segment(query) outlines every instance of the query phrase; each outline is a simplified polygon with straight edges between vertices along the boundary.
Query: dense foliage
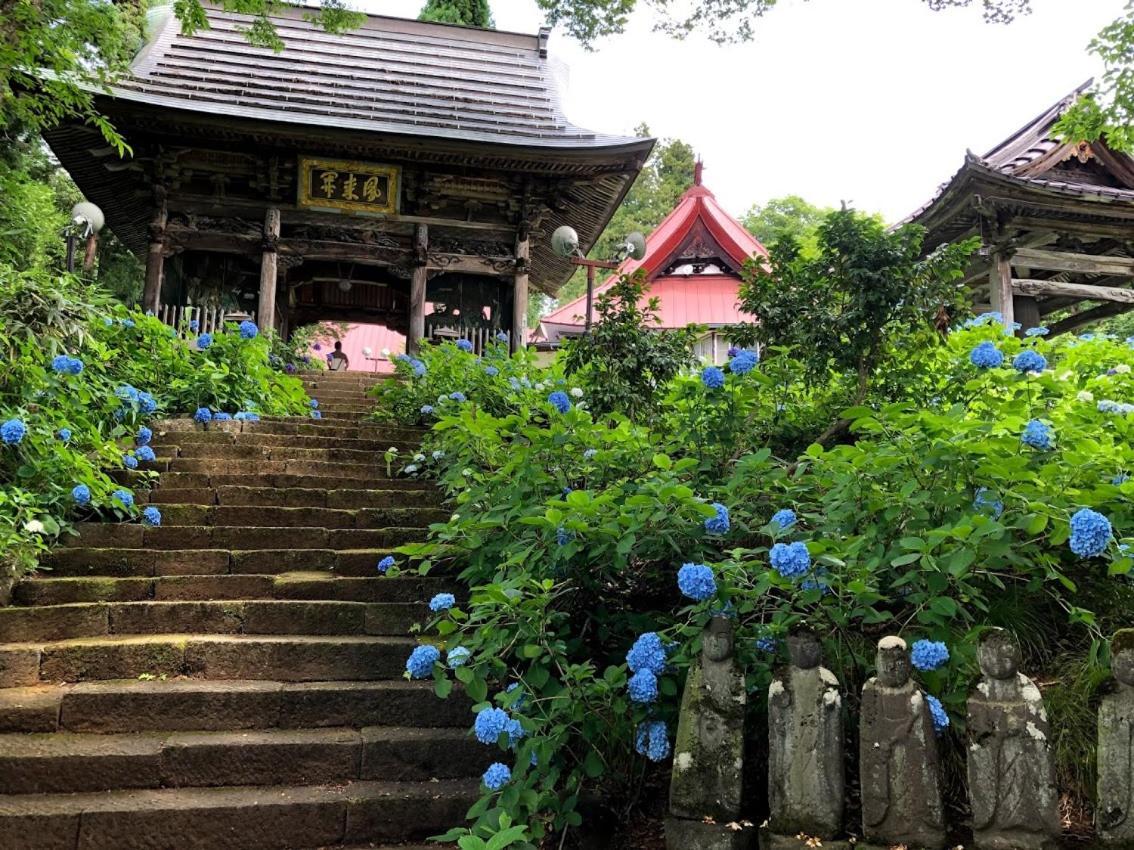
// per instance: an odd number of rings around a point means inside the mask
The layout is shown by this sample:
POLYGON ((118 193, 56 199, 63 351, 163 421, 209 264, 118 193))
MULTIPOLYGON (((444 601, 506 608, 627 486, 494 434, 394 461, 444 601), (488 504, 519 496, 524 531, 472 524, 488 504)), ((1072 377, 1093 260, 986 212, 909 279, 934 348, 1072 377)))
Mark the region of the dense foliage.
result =
POLYGON ((419 16, 419 20, 463 25, 484 28, 493 28, 494 24, 489 6, 488 0, 427 0, 419 16))
POLYGON ((840 444, 791 452, 807 422, 815 435, 824 424, 806 408, 826 408, 855 377, 830 372, 834 389, 816 389, 790 350, 774 350, 760 363, 752 352, 736 351, 728 367, 689 371, 674 379, 648 423, 593 412, 594 384, 494 350, 482 359, 449 344, 400 365, 407 381, 387 390, 387 404, 435 427, 411 474, 434 473, 453 501, 453 518, 434 529, 429 545, 405 549, 427 571, 454 560, 471 589, 467 601, 438 599, 409 674, 432 679, 443 697, 459 682, 475 702, 475 735, 502 752, 471 818, 481 839, 493 834, 503 813, 535 837, 580 823, 579 799, 596 790, 614 806, 633 800, 647 759, 667 759, 681 680, 711 613, 736 617, 738 651, 759 714, 771 667, 783 659, 782 636, 802 622, 823 634, 828 663, 842 679, 853 704, 881 635, 895 632, 918 644, 919 677, 944 706, 939 722, 962 725, 964 697, 975 673, 975 641, 984 627, 1007 626, 1023 640, 1029 669, 1069 671, 1045 682, 1064 788, 1087 797, 1093 735, 1089 705, 1106 665, 1105 637, 1134 605, 1127 537, 1134 523, 1131 437, 1134 349, 1118 339, 1011 337, 994 320, 982 319, 907 351, 903 392, 881 379, 863 405, 833 413, 850 421, 850 434, 840 444))
POLYGON ((99 515, 127 519, 139 516, 133 501, 114 494, 130 491, 110 476, 111 471, 140 468, 152 457, 142 426, 154 419, 181 415, 292 414, 307 410, 307 399, 300 382, 269 365, 269 340, 248 323, 205 339, 185 328, 178 331, 115 303, 105 291, 74 276, 38 270, 20 272, 0 264, 0 442, 0 586, 18 572, 34 568, 36 556, 73 520, 99 515))

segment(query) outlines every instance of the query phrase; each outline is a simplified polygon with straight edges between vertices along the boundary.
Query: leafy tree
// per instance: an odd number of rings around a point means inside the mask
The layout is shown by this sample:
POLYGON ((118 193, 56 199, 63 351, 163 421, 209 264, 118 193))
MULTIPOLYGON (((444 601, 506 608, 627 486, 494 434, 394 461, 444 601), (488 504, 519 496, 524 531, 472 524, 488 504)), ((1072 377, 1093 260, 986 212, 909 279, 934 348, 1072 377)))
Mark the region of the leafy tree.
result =
POLYGON ((798 195, 789 195, 773 199, 762 205, 753 205, 741 220, 744 227, 764 245, 768 246, 790 238, 800 242, 813 241, 822 220, 831 210, 815 206, 798 195))
POLYGON ((856 375, 855 404, 864 400, 875 372, 889 360, 898 360, 904 347, 896 341, 916 334, 924 341, 933 331, 942 309, 960 311, 963 297, 959 282, 962 266, 975 247, 971 241, 941 248, 925 259, 921 258, 923 231, 915 226, 905 226, 890 233, 878 219, 846 208, 828 214, 818 229, 818 253, 814 258, 803 255, 797 242, 790 238, 772 245, 767 263, 751 263, 745 268, 739 303, 744 311, 759 316, 761 321, 738 332, 738 339, 794 348, 805 365, 805 372, 812 382, 824 381, 832 371, 856 375))
POLYGON ((475 27, 486 28, 495 27, 487 0, 427 0, 426 4, 419 16, 419 20, 425 21, 458 24, 475 27))
MULTIPOLYGON (((631 232, 638 231, 648 235, 672 210, 682 195, 693 183, 695 157, 691 145, 679 139, 663 139, 657 144, 635 182, 604 231, 588 254, 591 258, 607 259, 613 254, 618 244, 631 232)), ((565 303, 585 292, 586 280, 585 272, 580 268, 558 293, 558 303, 565 303)), ((642 123, 634 130, 637 137, 649 137, 649 127, 642 123)))
POLYGON ((1134 150, 1134 25, 1134 2, 1129 2, 1122 16, 1106 27, 1090 45, 1089 50, 1104 62, 1104 75, 1094 88, 1065 114, 1057 128, 1067 139, 1093 139, 1104 137, 1109 144, 1116 149, 1128 152, 1134 150))

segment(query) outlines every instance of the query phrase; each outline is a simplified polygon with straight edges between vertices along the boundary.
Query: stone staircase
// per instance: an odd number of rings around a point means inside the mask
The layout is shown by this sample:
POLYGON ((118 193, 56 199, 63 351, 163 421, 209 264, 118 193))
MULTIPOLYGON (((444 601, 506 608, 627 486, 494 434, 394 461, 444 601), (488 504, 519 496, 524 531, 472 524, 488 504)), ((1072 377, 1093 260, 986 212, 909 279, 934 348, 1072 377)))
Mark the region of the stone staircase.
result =
POLYGON ((5 850, 207 848, 254 850, 386 845, 422 839, 462 823, 489 755, 468 734, 468 705, 458 699, 436 700, 430 683, 403 680, 404 661, 414 644, 406 629, 429 614, 423 603, 443 587, 440 578, 378 576, 375 565, 393 546, 424 538, 426 525, 445 517, 431 483, 387 479, 383 454, 391 444, 412 452, 421 433, 363 421, 374 376, 328 372, 307 382, 324 418, 211 423, 205 428, 180 419, 155 426, 154 446, 160 478, 149 498, 163 513, 162 526, 84 523, 70 544, 49 554, 40 573, 15 585, 12 606, 0 608, 0 847, 5 850))

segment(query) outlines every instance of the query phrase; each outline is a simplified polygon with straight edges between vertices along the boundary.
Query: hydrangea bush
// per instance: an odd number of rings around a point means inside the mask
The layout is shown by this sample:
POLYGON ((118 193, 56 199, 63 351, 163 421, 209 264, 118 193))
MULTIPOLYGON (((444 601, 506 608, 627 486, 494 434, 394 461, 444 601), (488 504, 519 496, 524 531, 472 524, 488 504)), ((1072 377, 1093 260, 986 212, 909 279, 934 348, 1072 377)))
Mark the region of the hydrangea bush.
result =
MULTIPOLYGON (((912 647, 916 675, 929 694, 935 727, 945 739, 963 722, 965 694, 976 672, 975 646, 982 628, 1005 625, 1021 638, 1031 670, 1055 669, 1070 654, 1098 667, 1106 663, 1105 638, 1134 605, 1130 544, 1134 417, 1120 407, 1134 400, 1134 350, 1123 340, 1011 337, 994 320, 981 320, 906 358, 905 383, 833 415, 847 422, 844 439, 792 450, 809 427, 813 439, 825 430, 813 410, 828 407, 845 377, 833 374, 830 388, 803 386, 790 351, 770 350, 761 359, 738 352, 706 382, 699 366, 672 380, 649 425, 591 411, 585 374, 561 386, 557 365, 538 371, 526 356, 493 358, 498 375, 487 375, 477 359, 444 344, 421 354, 421 374, 388 391, 411 421, 420 421, 419 406, 433 399, 432 428, 421 463, 451 497, 453 517, 432 529, 430 543, 402 548, 423 572, 456 568, 470 589, 467 599, 440 610, 421 632, 422 646, 460 652, 458 665, 432 653, 409 674, 430 679, 442 698, 459 686, 473 700, 476 722, 493 725, 482 738, 509 772, 496 771, 470 816, 482 836, 506 821, 526 824, 535 838, 579 823, 578 799, 597 789, 605 800, 632 800, 645 763, 669 758, 681 681, 711 615, 735 617, 738 653, 758 712, 773 666, 786 660, 782 638, 803 622, 825 637, 827 662, 846 684, 850 701, 871 669, 877 636, 898 632, 912 647), (549 399, 558 390, 572 398, 568 409, 549 399), (1025 438, 1038 421, 1044 440, 1025 438), (464 401, 453 404, 444 391, 464 393, 464 401)), ((1092 735, 1072 706, 1090 697, 1063 699, 1058 681, 1047 689, 1062 771, 1080 776, 1092 735)))

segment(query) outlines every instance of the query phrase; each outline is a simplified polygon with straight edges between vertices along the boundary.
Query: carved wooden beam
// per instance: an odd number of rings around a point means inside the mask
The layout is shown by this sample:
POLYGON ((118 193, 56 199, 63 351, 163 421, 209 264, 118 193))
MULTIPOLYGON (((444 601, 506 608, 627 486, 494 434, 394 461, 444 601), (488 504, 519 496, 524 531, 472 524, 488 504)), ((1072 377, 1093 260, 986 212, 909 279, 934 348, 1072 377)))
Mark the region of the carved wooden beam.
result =
POLYGON ((1100 286, 1047 280, 1013 279, 1011 283, 1012 290, 1020 295, 1035 296, 1039 295, 1048 296, 1073 297, 1083 300, 1114 302, 1134 305, 1134 289, 1100 286))
POLYGON ((1134 277, 1134 259, 1101 255, 1094 255, 1027 248, 1019 248, 1011 260, 1013 265, 1034 269, 1091 274, 1101 274, 1134 277))

